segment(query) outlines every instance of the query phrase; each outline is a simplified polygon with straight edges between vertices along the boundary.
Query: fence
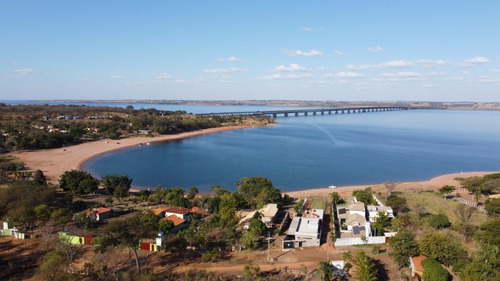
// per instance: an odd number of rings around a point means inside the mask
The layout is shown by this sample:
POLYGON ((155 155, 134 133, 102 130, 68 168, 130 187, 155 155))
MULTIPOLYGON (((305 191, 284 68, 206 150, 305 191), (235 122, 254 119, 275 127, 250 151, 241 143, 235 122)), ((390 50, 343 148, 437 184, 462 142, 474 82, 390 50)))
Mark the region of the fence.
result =
POLYGON ((334 244, 336 246, 360 245, 367 244, 385 244, 386 242, 386 237, 384 236, 374 236, 370 237, 367 237, 363 239, 359 237, 349 238, 337 238, 334 244))

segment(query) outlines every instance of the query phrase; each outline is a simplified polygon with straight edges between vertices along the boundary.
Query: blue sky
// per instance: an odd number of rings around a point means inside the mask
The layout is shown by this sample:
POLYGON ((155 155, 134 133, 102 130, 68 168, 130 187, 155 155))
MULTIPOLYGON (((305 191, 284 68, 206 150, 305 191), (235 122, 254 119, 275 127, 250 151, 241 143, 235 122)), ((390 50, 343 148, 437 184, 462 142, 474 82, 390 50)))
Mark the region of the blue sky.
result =
POLYGON ((500 101, 500 1, 378 1, 374 0, 310 1, 85 1, 29 1, 18 0, 0 2, 0 99, 235 99, 244 99, 411 101, 500 101))

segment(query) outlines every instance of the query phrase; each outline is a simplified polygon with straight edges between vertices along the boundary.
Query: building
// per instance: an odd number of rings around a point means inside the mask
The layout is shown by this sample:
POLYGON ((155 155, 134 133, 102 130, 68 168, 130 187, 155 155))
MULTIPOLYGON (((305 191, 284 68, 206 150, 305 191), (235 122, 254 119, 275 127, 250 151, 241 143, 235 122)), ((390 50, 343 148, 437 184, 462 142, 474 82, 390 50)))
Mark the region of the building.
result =
POLYGON ((365 237, 371 236, 371 232, 370 223, 366 219, 366 212, 365 207, 363 202, 357 202, 346 207, 337 207, 337 215, 339 220, 340 228, 340 238, 344 238, 365 237))
MULTIPOLYGON (((321 241, 322 225, 324 213, 324 209, 316 208, 311 209, 307 209, 303 211, 302 216, 298 215, 293 218, 288 229, 287 234, 283 240, 282 249, 285 250, 294 248, 299 247, 316 247, 320 246, 321 241)), ((314 206, 316 204, 310 204, 310 206, 314 206)))
POLYGON ((183 219, 174 214, 165 217, 159 220, 161 221, 165 220, 169 220, 173 222, 173 227, 170 231, 170 233, 174 233, 185 228, 189 226, 187 222, 183 219))
POLYGON ((370 205, 367 207, 369 219, 370 222, 375 222, 379 214, 379 212, 382 212, 386 214, 389 218, 393 219, 394 217, 393 209, 391 207, 387 206, 378 206, 370 205))
POLYGON ((92 221, 100 221, 106 219, 107 219, 113 216, 113 212, 112 209, 108 208, 100 207, 99 208, 95 208, 91 210, 89 210, 89 209, 85 211, 87 217, 92 221))
POLYGON ((188 208, 173 206, 175 207, 171 207, 165 210, 164 215, 164 217, 168 217, 169 216, 174 215, 186 221, 191 211, 192 210, 188 208))
POLYGON ((418 280, 422 280, 424 269, 421 263, 423 263, 421 262, 427 258, 427 257, 423 255, 420 255, 416 257, 410 257, 410 266, 412 271, 411 276, 414 278, 418 278, 418 280))

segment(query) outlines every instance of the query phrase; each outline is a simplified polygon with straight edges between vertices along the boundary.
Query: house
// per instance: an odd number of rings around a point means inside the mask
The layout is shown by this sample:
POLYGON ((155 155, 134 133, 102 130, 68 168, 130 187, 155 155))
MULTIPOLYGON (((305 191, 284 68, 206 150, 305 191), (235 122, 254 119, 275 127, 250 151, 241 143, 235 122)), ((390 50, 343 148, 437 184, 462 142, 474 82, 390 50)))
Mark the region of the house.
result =
POLYGON ((258 212, 262 215, 261 220, 268 228, 272 227, 272 224, 276 215, 278 211, 278 209, 277 204, 267 204, 262 208, 258 210, 250 211, 245 213, 243 217, 240 219, 239 224, 241 226, 245 229, 248 229, 250 221, 251 221, 254 215, 258 212))
POLYGON ((340 238, 344 238, 365 237, 371 236, 371 232, 370 223, 366 219, 366 212, 365 207, 363 202, 357 202, 346 207, 337 207, 337 214, 341 228, 340 231, 340 238))
POLYGON ((152 209, 151 210, 153 213, 161 219, 161 218, 165 217, 165 213, 167 210, 167 208, 159 207, 158 208, 152 209))
MULTIPOLYGON (((324 213, 324 209, 316 208, 309 209, 307 208, 303 211, 302 216, 297 215, 293 218, 288 229, 287 234, 283 240, 282 249, 285 250, 300 247, 316 247, 320 246, 322 225, 324 213)), ((308 205, 312 207, 316 206, 323 205, 313 203, 308 205)))
POLYGON ((202 209, 196 206, 194 207, 192 207, 190 213, 192 214, 196 214, 200 216, 202 218, 207 217, 211 215, 209 212, 205 211, 202 209))
POLYGON ((106 219, 107 219, 113 216, 113 212, 112 209, 108 208, 100 207, 99 208, 95 208, 91 210, 86 210, 85 212, 87 217, 92 221, 100 221, 106 219))
POLYGON ((378 206, 370 205, 367 207, 369 219, 370 222, 375 222, 379 214, 379 212, 383 212, 384 213, 390 218, 394 218, 394 215, 393 210, 391 207, 387 206, 378 206))
POLYGON ((420 255, 416 257, 410 257, 410 266, 412 271, 411 276, 415 278, 418 278, 418 280, 422 280, 424 269, 421 263, 423 263, 421 262, 427 258, 427 257, 423 255, 420 255))
POLYGON ((186 221, 191 211, 191 209, 187 208, 174 206, 167 209, 165 211, 164 217, 168 217, 169 216, 174 215, 186 221))
POLYGON ((174 233, 187 227, 188 227, 188 223, 183 219, 174 214, 173 215, 165 216, 164 218, 160 219, 160 221, 167 220, 169 220, 173 222, 173 228, 169 231, 172 233, 174 233))

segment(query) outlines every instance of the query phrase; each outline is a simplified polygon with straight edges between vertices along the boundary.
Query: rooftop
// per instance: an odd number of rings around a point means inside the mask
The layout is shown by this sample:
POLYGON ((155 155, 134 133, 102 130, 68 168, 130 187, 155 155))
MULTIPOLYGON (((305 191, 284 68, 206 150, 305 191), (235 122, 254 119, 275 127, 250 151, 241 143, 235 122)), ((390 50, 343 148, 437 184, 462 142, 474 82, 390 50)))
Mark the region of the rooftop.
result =
POLYGON ((191 209, 182 207, 174 206, 175 207, 171 207, 165 210, 166 212, 171 213, 180 214, 185 215, 190 213, 191 211, 191 209))
POLYGON ((177 226, 185 222, 186 221, 180 218, 175 215, 170 215, 170 216, 160 219, 163 220, 169 220, 173 222, 174 226, 177 226))

